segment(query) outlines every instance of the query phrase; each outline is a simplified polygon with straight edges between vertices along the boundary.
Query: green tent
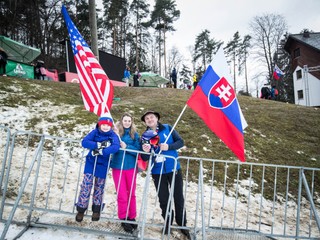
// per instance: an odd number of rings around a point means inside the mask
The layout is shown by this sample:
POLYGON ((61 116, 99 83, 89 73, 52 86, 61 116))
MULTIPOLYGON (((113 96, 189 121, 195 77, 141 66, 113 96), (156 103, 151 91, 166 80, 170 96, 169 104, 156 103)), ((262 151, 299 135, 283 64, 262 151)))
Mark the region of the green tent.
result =
MULTIPOLYGON (((171 81, 170 80, 163 77, 156 73, 150 72, 140 72, 139 87, 159 87, 164 84, 166 84, 171 81)), ((133 86, 133 75, 131 75, 129 80, 129 84, 130 82, 133 86)))
POLYGON ((32 63, 41 53, 40 49, 34 48, 30 46, 28 46, 13 40, 4 36, 0 35, 0 47, 4 49, 8 56, 8 59, 17 62, 28 64, 32 63))

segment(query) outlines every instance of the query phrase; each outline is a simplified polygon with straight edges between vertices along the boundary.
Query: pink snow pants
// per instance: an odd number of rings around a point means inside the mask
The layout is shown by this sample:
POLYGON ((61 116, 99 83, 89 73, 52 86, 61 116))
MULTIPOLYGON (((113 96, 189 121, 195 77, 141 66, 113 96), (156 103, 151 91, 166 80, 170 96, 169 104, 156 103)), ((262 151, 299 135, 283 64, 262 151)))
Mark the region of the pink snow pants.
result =
POLYGON ((115 186, 117 192, 118 214, 118 218, 121 219, 135 219, 137 214, 136 207, 136 181, 137 171, 134 169, 124 170, 116 169, 112 169, 112 174, 115 186))

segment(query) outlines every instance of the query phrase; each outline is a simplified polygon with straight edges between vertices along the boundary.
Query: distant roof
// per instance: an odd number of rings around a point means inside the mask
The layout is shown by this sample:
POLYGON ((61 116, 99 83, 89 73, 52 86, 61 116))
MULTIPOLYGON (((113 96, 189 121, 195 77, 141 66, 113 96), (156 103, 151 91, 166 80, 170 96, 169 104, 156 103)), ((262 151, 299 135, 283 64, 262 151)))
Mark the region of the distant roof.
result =
POLYGON ((314 32, 304 32, 306 33, 296 34, 290 34, 288 37, 284 47, 287 51, 290 46, 293 40, 297 41, 312 47, 317 50, 320 51, 320 32, 312 33, 314 32))

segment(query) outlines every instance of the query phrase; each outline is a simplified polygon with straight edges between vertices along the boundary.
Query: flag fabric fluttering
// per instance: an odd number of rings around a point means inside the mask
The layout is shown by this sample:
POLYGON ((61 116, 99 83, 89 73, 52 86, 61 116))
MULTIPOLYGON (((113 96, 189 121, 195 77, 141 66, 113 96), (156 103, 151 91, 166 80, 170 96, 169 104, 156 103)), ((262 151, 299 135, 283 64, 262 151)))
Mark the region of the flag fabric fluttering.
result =
POLYGON ((282 70, 281 72, 281 70, 276 64, 274 68, 273 76, 275 80, 279 80, 284 74, 282 70))
POLYGON ((245 120, 239 105, 234 89, 229 83, 233 81, 228 69, 228 65, 221 46, 214 58, 212 62, 208 67, 193 93, 187 102, 188 106, 199 115, 199 116, 205 123, 227 146, 238 157, 240 161, 245 161, 244 144, 244 130, 247 126, 246 120, 245 120))
POLYGON ((106 114, 104 113, 109 113, 112 105, 113 95, 113 86, 107 75, 94 55, 90 48, 81 35, 69 16, 65 6, 62 6, 62 13, 64 17, 68 30, 71 44, 74 55, 75 63, 77 70, 78 75, 80 82, 80 87, 85 109, 98 115, 99 116, 106 114))

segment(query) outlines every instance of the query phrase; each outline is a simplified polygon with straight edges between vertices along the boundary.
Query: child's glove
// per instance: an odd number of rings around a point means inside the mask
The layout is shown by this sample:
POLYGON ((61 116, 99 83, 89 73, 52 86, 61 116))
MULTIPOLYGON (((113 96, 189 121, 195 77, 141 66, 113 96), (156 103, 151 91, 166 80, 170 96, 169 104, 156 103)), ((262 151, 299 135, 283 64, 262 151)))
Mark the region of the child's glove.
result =
POLYGON ((96 149, 92 151, 92 155, 94 156, 103 155, 102 150, 103 149, 98 150, 100 149, 96 149))
POLYGON ((108 141, 104 141, 102 142, 97 142, 97 148, 99 149, 108 147, 112 144, 108 141))
POLYGON ((105 148, 110 146, 112 144, 108 141, 104 141, 102 142, 101 143, 101 148, 105 148))

